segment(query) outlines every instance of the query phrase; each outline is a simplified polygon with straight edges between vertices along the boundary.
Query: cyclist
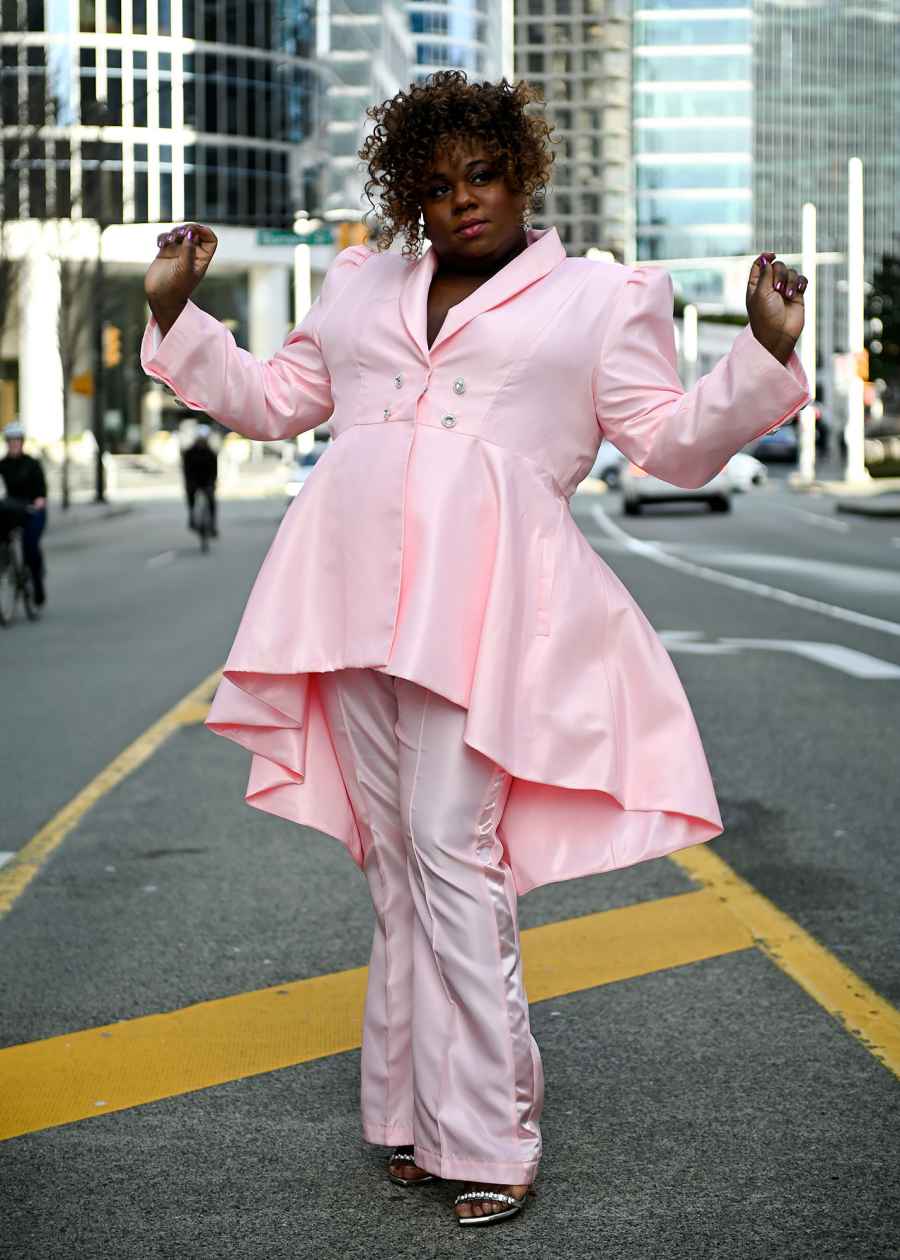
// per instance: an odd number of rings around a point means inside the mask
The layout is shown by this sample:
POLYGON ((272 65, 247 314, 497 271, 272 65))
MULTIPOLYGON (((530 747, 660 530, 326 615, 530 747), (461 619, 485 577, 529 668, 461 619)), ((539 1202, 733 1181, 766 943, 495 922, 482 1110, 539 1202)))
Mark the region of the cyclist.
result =
POLYGON ((23 533, 23 556, 31 575, 35 605, 42 606, 45 602, 44 561, 39 541, 46 525, 47 487, 42 465, 37 459, 24 452, 25 430, 21 423, 15 420, 3 430, 7 453, 0 463, 0 473, 10 509, 24 509, 25 513, 21 518, 23 533))
POLYGON ((199 424, 196 429, 193 443, 182 454, 183 471, 187 501, 189 511, 188 529, 196 530, 194 511, 196 496, 198 492, 206 494, 210 505, 212 527, 211 532, 213 537, 218 537, 215 489, 217 477, 217 455, 209 444, 210 426, 206 424, 199 424))

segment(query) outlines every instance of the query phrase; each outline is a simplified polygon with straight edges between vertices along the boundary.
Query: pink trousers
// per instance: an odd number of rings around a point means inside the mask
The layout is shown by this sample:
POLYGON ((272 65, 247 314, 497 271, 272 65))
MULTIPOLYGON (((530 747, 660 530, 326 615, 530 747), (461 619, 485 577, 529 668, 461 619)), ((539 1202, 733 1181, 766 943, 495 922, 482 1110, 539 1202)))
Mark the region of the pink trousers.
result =
POLYGON ((543 1100, 543 1075, 538 1049, 531 1035, 527 1000, 522 982, 515 889, 496 831, 510 787, 510 775, 462 741, 466 710, 416 684, 372 669, 348 669, 317 675, 320 696, 364 845, 364 868, 374 905, 376 924, 369 969, 362 1050, 361 1105, 364 1137, 385 1146, 414 1144, 416 1164, 440 1177, 508 1184, 532 1182, 541 1154, 539 1121, 543 1100))

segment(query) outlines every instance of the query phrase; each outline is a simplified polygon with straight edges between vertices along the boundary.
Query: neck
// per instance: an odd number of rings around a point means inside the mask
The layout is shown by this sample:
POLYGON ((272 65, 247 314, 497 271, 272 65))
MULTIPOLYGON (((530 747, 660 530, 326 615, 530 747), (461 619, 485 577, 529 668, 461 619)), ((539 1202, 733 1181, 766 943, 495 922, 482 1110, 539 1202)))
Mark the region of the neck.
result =
POLYGON ((528 247, 528 242, 524 226, 516 236, 510 246, 501 253, 481 258, 438 257, 437 272, 443 276, 451 276, 455 275, 468 276, 476 275, 486 277, 493 275, 528 247))

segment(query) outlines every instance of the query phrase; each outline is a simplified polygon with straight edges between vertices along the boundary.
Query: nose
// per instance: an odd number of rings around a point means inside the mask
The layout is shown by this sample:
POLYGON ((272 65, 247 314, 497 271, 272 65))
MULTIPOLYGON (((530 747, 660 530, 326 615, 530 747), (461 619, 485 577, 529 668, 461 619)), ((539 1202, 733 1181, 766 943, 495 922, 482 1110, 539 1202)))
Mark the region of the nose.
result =
POLYGON ((472 195, 467 183, 463 182, 456 186, 453 196, 453 206, 455 212, 461 213, 477 206, 477 202, 472 195))

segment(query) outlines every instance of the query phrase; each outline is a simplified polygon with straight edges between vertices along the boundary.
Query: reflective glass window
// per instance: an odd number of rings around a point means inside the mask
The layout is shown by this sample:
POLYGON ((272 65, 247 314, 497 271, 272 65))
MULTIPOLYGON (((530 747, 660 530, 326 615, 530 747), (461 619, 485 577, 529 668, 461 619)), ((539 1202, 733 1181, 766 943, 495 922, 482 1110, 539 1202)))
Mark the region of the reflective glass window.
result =
POLYGON ((752 90, 749 85, 745 88, 736 88, 725 93, 708 91, 651 91, 636 89, 634 95, 634 118, 686 118, 751 117, 753 108, 752 90))
POLYGON ((751 126, 664 129, 639 128, 635 130, 634 149, 636 154, 670 153, 724 153, 749 151, 751 140, 751 126))
POLYGON ((749 57, 726 54, 698 54, 696 55, 675 56, 657 55, 649 56, 635 55, 634 60, 634 73, 635 81, 669 82, 747 79, 751 77, 749 57))
POLYGON ((751 40, 751 17, 744 18, 691 20, 680 18, 669 20, 636 20, 634 25, 633 45, 727 44, 746 43, 751 40))

